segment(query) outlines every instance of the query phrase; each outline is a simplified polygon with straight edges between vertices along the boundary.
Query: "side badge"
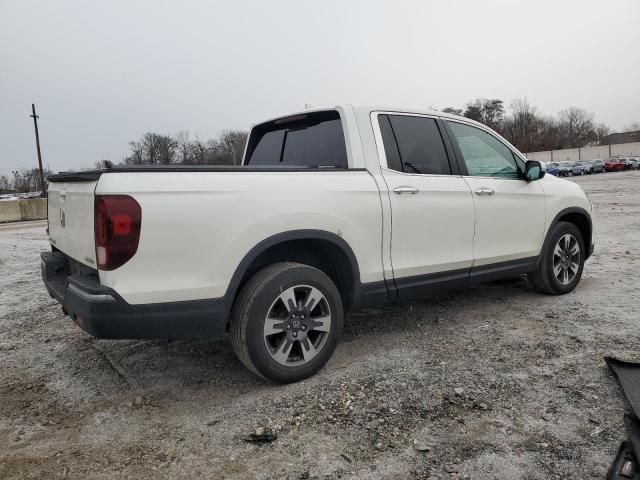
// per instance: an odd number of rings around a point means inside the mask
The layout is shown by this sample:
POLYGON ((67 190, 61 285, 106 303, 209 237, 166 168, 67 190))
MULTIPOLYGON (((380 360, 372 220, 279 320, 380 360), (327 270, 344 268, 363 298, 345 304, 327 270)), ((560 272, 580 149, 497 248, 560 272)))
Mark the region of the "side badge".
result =
POLYGON ((63 228, 65 227, 66 219, 65 211, 62 207, 60 210, 60 223, 63 228))

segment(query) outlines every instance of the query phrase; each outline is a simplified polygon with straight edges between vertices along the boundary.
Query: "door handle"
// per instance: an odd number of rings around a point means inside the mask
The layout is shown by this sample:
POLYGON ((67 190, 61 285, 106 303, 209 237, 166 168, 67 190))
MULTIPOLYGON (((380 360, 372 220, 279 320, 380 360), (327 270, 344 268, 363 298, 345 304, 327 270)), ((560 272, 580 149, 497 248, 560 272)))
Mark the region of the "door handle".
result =
POLYGON ((417 194, 419 191, 419 189, 411 186, 405 186, 399 186, 393 189, 394 193, 399 194, 408 193, 413 194, 417 194))
POLYGON ((475 190, 474 193, 480 196, 485 195, 492 195, 496 192, 493 189, 484 187, 482 187, 475 190))

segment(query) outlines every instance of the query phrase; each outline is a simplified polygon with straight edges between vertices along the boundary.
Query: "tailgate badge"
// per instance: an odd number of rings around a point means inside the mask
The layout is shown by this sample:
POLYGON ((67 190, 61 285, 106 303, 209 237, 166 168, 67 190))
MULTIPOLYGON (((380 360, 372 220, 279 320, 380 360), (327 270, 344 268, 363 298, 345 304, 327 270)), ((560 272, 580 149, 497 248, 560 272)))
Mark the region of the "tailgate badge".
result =
POLYGON ((61 208, 60 211, 60 221, 61 227, 65 227, 66 220, 66 216, 65 212, 63 208, 61 208))

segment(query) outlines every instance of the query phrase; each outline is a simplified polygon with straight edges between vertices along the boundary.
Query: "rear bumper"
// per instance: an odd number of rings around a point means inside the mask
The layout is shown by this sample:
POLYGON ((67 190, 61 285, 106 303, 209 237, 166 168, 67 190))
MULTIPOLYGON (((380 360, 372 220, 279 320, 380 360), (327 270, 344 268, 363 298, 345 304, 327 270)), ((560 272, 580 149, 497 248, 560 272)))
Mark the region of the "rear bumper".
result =
POLYGON ((224 299, 213 299, 138 305, 130 305, 112 289, 101 285, 97 275, 72 274, 68 257, 60 252, 42 252, 41 257, 41 269, 42 277, 49 294, 61 304, 65 312, 86 332, 98 338, 117 339, 186 338, 211 337, 223 336, 226 332, 228 308, 224 299))

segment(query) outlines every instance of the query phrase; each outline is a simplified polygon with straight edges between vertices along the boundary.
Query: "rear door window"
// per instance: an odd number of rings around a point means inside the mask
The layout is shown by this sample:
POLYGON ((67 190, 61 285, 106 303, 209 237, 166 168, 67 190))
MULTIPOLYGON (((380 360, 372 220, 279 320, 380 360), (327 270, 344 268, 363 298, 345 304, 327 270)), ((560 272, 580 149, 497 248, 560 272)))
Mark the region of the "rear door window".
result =
POLYGON ((333 167, 348 168, 348 161, 342 124, 337 111, 327 111, 298 115, 273 121, 254 127, 248 144, 245 165, 282 165, 312 167, 333 167))
POLYGON ((378 117, 386 155, 388 168, 409 173, 451 175, 451 169, 441 134, 435 119, 426 117, 402 115, 379 115, 378 117))

